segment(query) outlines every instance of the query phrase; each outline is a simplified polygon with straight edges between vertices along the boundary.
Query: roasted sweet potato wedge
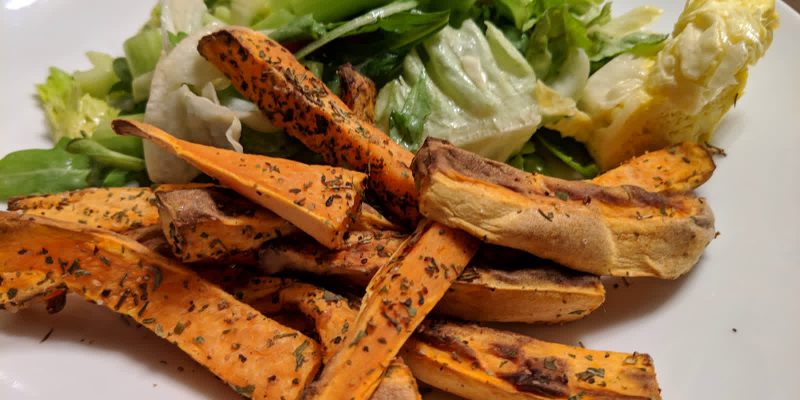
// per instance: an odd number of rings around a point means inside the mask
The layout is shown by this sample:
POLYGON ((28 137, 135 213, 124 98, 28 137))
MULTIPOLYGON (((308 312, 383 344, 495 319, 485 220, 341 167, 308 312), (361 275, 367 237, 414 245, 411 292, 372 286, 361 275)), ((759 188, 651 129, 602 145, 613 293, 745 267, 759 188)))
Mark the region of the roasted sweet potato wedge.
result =
POLYGON ((468 267, 454 284, 436 308, 434 313, 467 321, 541 323, 561 323, 581 319, 601 306, 605 300, 605 288, 598 277, 543 264, 544 265, 532 265, 522 269, 510 270, 496 269, 477 266, 468 267))
POLYGON ((13 198, 8 200, 8 210, 13 211, 21 211, 28 214, 48 217, 64 221, 77 223, 97 228, 107 229, 116 232, 124 232, 129 230, 158 224, 158 213, 154 205, 154 194, 150 188, 94 188, 49 195, 38 195, 13 198))
MULTIPOLYGON (((231 276, 223 271, 206 269, 212 282, 219 282, 226 290, 236 294, 237 298, 268 315, 300 312, 313 321, 323 349, 323 362, 327 363, 336 351, 347 344, 343 340, 357 315, 357 309, 346 299, 329 291, 307 284, 283 279, 264 277, 251 277, 245 276, 246 280, 242 281, 240 276, 231 276)), ((409 368, 399 359, 394 359, 383 375, 377 389, 370 399, 412 400, 420 397, 416 382, 409 368)))
POLYGON ((413 155, 391 139, 372 124, 359 118, 317 78, 295 59, 289 51, 263 34, 246 28, 233 27, 222 29, 201 39, 197 51, 230 78, 234 86, 247 98, 257 104, 272 122, 322 156, 331 165, 348 165, 370 175, 370 188, 380 196, 384 207, 398 218, 413 226, 418 219, 417 196, 409 166, 413 155))
MULTIPOLYGON (((348 327, 356 321, 357 310, 351 307, 346 299, 331 292, 306 284, 296 283, 280 291, 280 300, 283 305, 297 308, 305 315, 314 320, 323 348, 323 359, 326 364, 333 355, 347 344, 343 339, 347 334, 348 327)), ((374 393, 369 398, 373 400, 408 400, 421 399, 416 381, 409 368, 400 358, 394 358, 383 374, 374 393)))
MULTIPOLYGON (((470 266, 460 275, 434 310, 436 314, 472 321, 547 323, 558 323, 580 319, 600 306, 605 301, 605 290, 599 278, 595 276, 573 272, 564 268, 548 266, 544 263, 523 263, 513 269, 470 266)), ((352 232, 349 239, 353 244, 338 250, 325 249, 310 238, 294 237, 273 241, 264 246, 259 255, 259 263, 262 270, 270 274, 277 274, 283 271, 299 272, 313 275, 336 277, 343 281, 363 286, 404 242, 406 236, 393 232, 352 232)), ((508 263, 508 258, 498 258, 494 263, 508 263)), ((472 265, 487 265, 480 263, 472 265)))
POLYGON ((367 175, 341 168, 321 166, 312 166, 285 159, 243 154, 179 140, 154 126, 131 120, 113 120, 113 128, 118 134, 138 136, 152 141, 190 163, 197 168, 252 201, 274 212, 313 237, 327 247, 335 248, 342 244, 343 236, 358 215, 367 175))
POLYGON ((320 346, 311 339, 264 316, 254 309, 201 278, 195 273, 154 253, 133 240, 110 232, 46 218, 1 212, 0 220, 0 303, 14 303, 19 291, 31 285, 29 276, 43 276, 34 287, 50 287, 56 283, 65 285, 73 292, 93 302, 130 317, 176 345, 243 395, 257 399, 298 398, 304 386, 313 379, 320 365, 320 346))
POLYGON ((374 122, 377 91, 374 82, 356 70, 350 63, 340 66, 337 70, 337 75, 339 76, 341 84, 341 100, 348 106, 355 116, 365 121, 374 122))
POLYGON ((684 193, 692 191, 707 181, 713 174, 716 168, 712 155, 707 146, 691 142, 686 142, 660 150, 650 152, 634 158, 625 163, 594 178, 591 182, 598 185, 610 187, 626 185, 637 186, 649 192, 661 192, 684 193))
POLYGON ((312 386, 309 392, 311 398, 327 399, 348 398, 368 398, 375 390, 380 377, 413 331, 444 295, 451 284, 461 273, 477 250, 477 243, 464 232, 449 229, 435 222, 425 221, 407 241, 377 273, 368 286, 357 317, 345 339, 346 347, 341 348, 324 368, 320 377, 312 386))
POLYGON ((634 186, 608 188, 584 182, 567 181, 535 174, 530 174, 457 148, 444 141, 429 138, 417 154, 414 163, 414 172, 420 192, 420 209, 425 216, 449 226, 462 229, 490 243, 526 251, 574 269, 600 275, 631 276, 649 276, 674 279, 691 269, 715 235, 713 214, 704 200, 687 194, 667 195, 647 192, 634 186))
POLYGON ((212 186, 213 187, 182 189, 157 189, 155 194, 164 234, 171 246, 173 254, 184 262, 209 262, 221 260, 229 260, 235 257, 245 257, 255 259, 253 252, 269 240, 297 232, 296 228, 286 220, 272 212, 240 196, 231 190, 212 186))
POLYGON ((523 335, 470 325, 429 322, 422 325, 418 331, 407 343, 401 354, 417 378, 432 386, 468 399, 480 400, 487 399, 583 399, 630 399, 653 400, 661 398, 652 360, 648 355, 606 352, 543 342, 523 335))

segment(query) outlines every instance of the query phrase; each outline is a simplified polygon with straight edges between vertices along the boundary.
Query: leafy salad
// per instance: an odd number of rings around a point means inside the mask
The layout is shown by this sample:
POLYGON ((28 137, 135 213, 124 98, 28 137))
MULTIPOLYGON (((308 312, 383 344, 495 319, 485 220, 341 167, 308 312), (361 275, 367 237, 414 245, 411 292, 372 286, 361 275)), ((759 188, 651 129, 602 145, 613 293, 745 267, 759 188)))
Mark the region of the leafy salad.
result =
POLYGON ((233 150, 315 162, 318 157, 274 125, 252 103, 244 99, 220 72, 197 53, 197 42, 203 36, 225 25, 242 25, 263 32, 292 51, 301 62, 338 94, 340 85, 336 69, 347 62, 375 82, 378 88, 375 123, 396 141, 414 152, 428 135, 445 139, 460 147, 531 172, 590 178, 600 171, 582 143, 558 133, 564 125, 573 128, 585 115, 578 106, 593 75, 619 56, 652 57, 668 42, 668 35, 644 31, 661 12, 647 5, 613 18, 610 3, 599 0, 343 0, 335 3, 307 0, 161 0, 141 29, 123 43, 121 57, 89 51, 90 70, 69 73, 55 67, 36 89, 47 119, 54 148, 17 151, 0 160, 0 198, 97 186, 109 187, 156 182, 182 183, 204 178, 193 167, 137 138, 117 136, 110 128, 110 120, 119 116, 143 120, 187 140, 233 150))

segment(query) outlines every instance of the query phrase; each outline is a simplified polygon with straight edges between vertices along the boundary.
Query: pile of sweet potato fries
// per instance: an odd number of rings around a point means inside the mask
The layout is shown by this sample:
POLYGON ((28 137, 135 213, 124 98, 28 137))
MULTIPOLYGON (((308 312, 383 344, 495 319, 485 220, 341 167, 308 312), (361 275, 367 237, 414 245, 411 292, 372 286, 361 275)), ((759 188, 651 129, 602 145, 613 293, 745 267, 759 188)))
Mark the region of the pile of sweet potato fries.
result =
POLYGON ((242 28, 227 28, 209 35, 200 42, 198 51, 228 76, 239 91, 262 109, 272 122, 322 156, 329 165, 321 166, 225 150, 182 141, 151 125, 120 118, 112 124, 118 134, 140 136, 168 150, 214 179, 218 184, 162 185, 150 188, 97 189, 11 199, 8 212, 0 213, 0 306, 14 311, 42 299, 54 313, 62 308, 68 292, 128 316, 174 344, 246 397, 261 399, 418 399, 417 381, 469 399, 660 399, 652 358, 644 354, 612 353, 543 342, 522 335, 478 326, 474 322, 562 323, 584 317, 604 303, 605 291, 599 276, 648 276, 673 279, 689 271, 715 234, 713 214, 705 201, 691 193, 714 173, 714 162, 705 146, 686 143, 640 156, 590 181, 568 181, 523 172, 460 149, 432 138, 414 156, 373 125, 375 85, 348 66, 340 68, 343 98, 337 97, 286 50, 262 34, 242 28))

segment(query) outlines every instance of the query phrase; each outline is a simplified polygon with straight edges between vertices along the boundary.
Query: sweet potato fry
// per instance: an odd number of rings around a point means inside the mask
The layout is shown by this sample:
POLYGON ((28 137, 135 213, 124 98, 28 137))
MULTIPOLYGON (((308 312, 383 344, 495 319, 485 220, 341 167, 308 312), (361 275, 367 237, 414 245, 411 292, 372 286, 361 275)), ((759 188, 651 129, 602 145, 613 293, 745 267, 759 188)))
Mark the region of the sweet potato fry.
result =
POLYGON ((413 331, 444 295, 452 282, 462 271, 477 250, 477 244, 464 232, 447 229, 435 222, 425 221, 417 230, 378 272, 368 285, 359 313, 344 341, 348 345, 340 349, 323 369, 321 376, 309 389, 310 398, 328 399, 347 398, 368 398, 375 390, 380 377, 413 331))
MULTIPOLYGON (((357 310, 343 297, 323 289, 308 284, 281 279, 264 277, 251 277, 244 283, 234 277, 233 282, 223 284, 219 270, 210 271, 212 282, 220 282, 229 291, 242 301, 253 306, 258 310, 268 315, 298 311, 313 321, 323 349, 323 362, 327 363, 336 351, 345 345, 344 338, 356 318, 357 310)), ((406 400, 421 399, 415 379, 406 365, 399 359, 394 359, 382 377, 375 393, 370 398, 374 400, 406 400)))
MULTIPOLYGON (((564 268, 550 266, 546 263, 523 263, 513 270, 491 268, 482 266, 470 266, 460 275, 434 310, 436 314, 472 321, 547 323, 566 322, 583 318, 601 305, 605 299, 605 290, 599 278, 595 276, 573 272, 564 268)), ((335 277, 352 284, 364 285, 402 244, 406 236, 391 232, 370 232, 354 233, 349 236, 354 245, 337 250, 328 250, 308 238, 296 237, 281 239, 267 244, 260 252, 259 261, 262 271, 271 274, 277 274, 283 271, 301 272, 314 275, 335 277)), ((509 263, 508 258, 501 258, 496 262, 509 263)))
POLYGON ((221 260, 229 260, 234 257, 256 258, 251 254, 267 241, 296 232, 296 228, 286 220, 227 189, 218 187, 183 189, 157 189, 155 194, 164 234, 172 249, 174 255, 184 262, 209 262, 221 260))
POLYGON ((658 192, 685 193, 690 192, 705 183, 712 175, 716 167, 711 153, 705 145, 690 142, 686 142, 660 150, 650 152, 634 158, 623 164, 594 178, 591 182, 598 185, 610 187, 625 185, 637 186, 649 192, 658 192))
POLYGON ((370 188, 380 196, 384 207, 397 217, 413 226, 418 219, 417 196, 409 166, 413 155, 391 139, 372 124, 356 117, 342 100, 337 97, 318 79, 296 60, 290 52, 265 35, 246 28, 230 27, 213 33, 201 39, 197 51, 222 71, 245 97, 257 104, 273 123, 301 141, 309 148, 320 154, 332 165, 349 165, 370 175, 370 188))
POLYGON ((63 283, 73 292, 89 300, 132 318, 165 339, 172 342, 243 395, 257 399, 297 398, 305 385, 315 376, 320 364, 319 346, 311 339, 266 317, 200 277, 195 273, 150 251, 135 241, 110 232, 45 218, 1 212, 0 220, 0 303, 14 303, 19 291, 30 285, 29 275, 45 275, 34 287, 49 287, 55 283, 63 283), (247 360, 234 363, 229 360, 247 360))
POLYGON ((401 354, 417 378, 432 386, 468 399, 530 399, 534 400, 557 399, 626 399, 655 400, 661 398, 652 360, 647 354, 606 352, 543 342, 518 334, 470 325, 448 323, 428 322, 408 341, 401 354))
POLYGON ((453 284, 450 290, 433 312, 438 314, 467 321, 540 323, 554 324, 581 319, 601 306, 605 300, 605 288, 597 276, 573 272, 561 267, 534 264, 522 269, 510 270, 496 269, 476 266, 467 268, 453 284))
POLYGON ((120 134, 138 136, 152 141, 177 155, 205 173, 217 179, 224 185, 284 218, 328 247, 335 248, 342 244, 344 234, 357 216, 365 186, 366 176, 357 172, 335 167, 311 166, 289 160, 255 155, 248 155, 179 140, 154 126, 130 120, 117 119, 112 124, 115 131, 120 134))
POLYGON ((341 84, 341 99, 353 113, 357 117, 365 121, 374 122, 377 91, 374 83, 367 77, 358 72, 350 63, 340 66, 337 70, 337 75, 339 76, 341 84))
POLYGON ((530 174, 457 148, 444 141, 429 138, 415 157, 414 170, 421 196, 420 209, 426 217, 465 231, 490 243, 526 251, 574 269, 599 275, 646 276, 674 279, 691 269, 715 235, 713 214, 704 200, 687 194, 666 195, 648 192, 633 186, 607 188, 584 182, 567 181, 535 174, 530 174))
POLYGON ((75 191, 49 195, 38 195, 13 198, 8 200, 8 210, 13 211, 21 211, 28 214, 48 217, 64 221, 77 223, 97 228, 107 229, 116 232, 124 232, 129 230, 158 224, 158 213, 153 204, 155 200, 153 192, 150 188, 92 188, 75 191))

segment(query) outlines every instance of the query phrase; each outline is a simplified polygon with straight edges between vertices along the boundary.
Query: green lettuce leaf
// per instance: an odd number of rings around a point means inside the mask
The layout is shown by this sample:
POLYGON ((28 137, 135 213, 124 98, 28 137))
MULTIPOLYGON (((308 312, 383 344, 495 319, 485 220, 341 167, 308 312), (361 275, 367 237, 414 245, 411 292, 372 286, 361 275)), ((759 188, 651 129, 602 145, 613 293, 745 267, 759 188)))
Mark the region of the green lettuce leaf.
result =
POLYGON ((69 74, 57 68, 51 68, 50 73, 45 83, 36 86, 38 96, 47 118, 50 127, 49 131, 54 143, 63 138, 71 138, 90 137, 100 124, 108 124, 110 120, 117 116, 119 111, 104 101, 96 98, 87 93, 83 93, 77 81, 69 74))
POLYGON ((69 153, 66 148, 71 139, 63 138, 55 148, 47 150, 43 149, 36 149, 24 150, 11 153, 0 159, 0 200, 4 201, 13 196, 19 196, 33 194, 47 194, 83 188, 87 186, 87 180, 93 169, 91 159, 85 155, 69 153))

